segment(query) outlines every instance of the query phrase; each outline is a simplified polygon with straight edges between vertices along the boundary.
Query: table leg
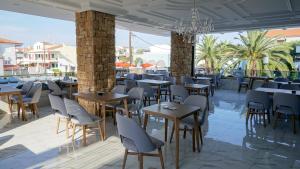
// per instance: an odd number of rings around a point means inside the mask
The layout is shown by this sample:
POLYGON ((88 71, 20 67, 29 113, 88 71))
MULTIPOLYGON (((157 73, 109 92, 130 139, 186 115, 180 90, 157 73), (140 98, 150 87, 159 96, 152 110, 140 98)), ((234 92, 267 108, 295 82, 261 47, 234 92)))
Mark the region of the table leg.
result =
POLYGON ((69 98, 72 99, 72 85, 70 85, 69 90, 69 98))
POLYGON ((168 134, 168 120, 169 119, 165 118, 165 142, 167 142, 168 134))
POLYGON ((21 106, 22 116, 22 120, 25 121, 27 120, 26 115, 26 110, 23 103, 22 96, 20 93, 18 96, 19 105, 21 106))
POLYGON ((158 85, 158 91, 157 96, 158 94, 157 102, 159 105, 160 101, 160 85, 158 85))
POLYGON ((106 103, 104 102, 102 102, 101 112, 103 121, 102 123, 103 137, 105 141, 106 138, 106 103))
POLYGON ((250 78, 250 86, 249 87, 251 91, 253 86, 254 80, 253 78, 252 78, 250 78))
POLYGON ((171 103, 172 99, 171 96, 171 92, 170 85, 168 85, 168 87, 169 93, 168 91, 169 95, 169 100, 171 103))
POLYGON ((198 116, 198 112, 197 112, 195 113, 194 114, 194 129, 196 141, 197 148, 198 152, 200 152, 199 139, 199 128, 200 130, 199 125, 198 116))
POLYGON ((145 115, 144 120, 143 127, 146 131, 147 124, 148 122, 148 118, 149 116, 146 112, 145 114, 144 117, 145 115))
POLYGON ((180 122, 177 118, 174 122, 175 126, 175 142, 176 146, 175 159, 175 165, 176 167, 174 168, 179 169, 179 132, 180 122))
POLYGON ((125 110, 125 114, 130 118, 131 118, 129 114, 128 108, 127 99, 126 98, 124 99, 123 100, 125 110))
POLYGON ((206 88, 205 92, 206 91, 207 105, 207 109, 210 110, 209 107, 209 88, 206 88))

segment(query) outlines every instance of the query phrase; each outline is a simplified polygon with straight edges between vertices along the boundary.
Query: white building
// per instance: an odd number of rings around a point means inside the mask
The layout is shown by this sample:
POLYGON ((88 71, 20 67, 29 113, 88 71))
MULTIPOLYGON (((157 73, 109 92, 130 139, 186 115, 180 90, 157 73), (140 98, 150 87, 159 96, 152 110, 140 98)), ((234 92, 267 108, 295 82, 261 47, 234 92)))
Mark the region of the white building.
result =
POLYGON ((72 72, 76 71, 77 64, 76 53, 76 46, 68 46, 64 44, 53 44, 46 42, 36 42, 33 46, 26 48, 18 49, 17 60, 18 64, 27 69, 29 74, 35 74, 49 72, 47 73, 58 72, 72 72))
POLYGON ((5 74, 3 73, 9 71, 7 72, 13 71, 17 68, 16 65, 16 47, 22 45, 22 43, 15 41, 2 38, 0 38, 0 76, 2 76, 5 74))

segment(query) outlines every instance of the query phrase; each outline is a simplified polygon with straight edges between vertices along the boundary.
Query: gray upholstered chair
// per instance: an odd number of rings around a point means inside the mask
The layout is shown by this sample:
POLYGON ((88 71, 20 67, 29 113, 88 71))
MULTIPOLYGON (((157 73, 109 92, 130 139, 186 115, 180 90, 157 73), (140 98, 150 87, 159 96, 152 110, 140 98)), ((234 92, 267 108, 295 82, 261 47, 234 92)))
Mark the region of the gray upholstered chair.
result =
POLYGON ((67 93, 67 92, 61 90, 61 89, 54 81, 48 80, 47 81, 48 87, 52 95, 60 96, 62 97, 68 94, 67 93))
POLYGON ((245 88, 246 92, 247 91, 249 87, 249 83, 246 81, 245 81, 244 77, 237 77, 238 85, 238 92, 240 92, 241 88, 245 88))
POLYGON ((191 77, 185 76, 181 76, 180 79, 182 85, 187 84, 193 84, 194 82, 194 81, 191 77))
MULTIPOLYGON (((206 116, 207 114, 207 99, 205 96, 199 95, 190 95, 185 99, 183 104, 189 105, 196 106, 200 107, 201 115, 200 115, 198 120, 199 126, 199 131, 201 143, 201 146, 203 143, 203 137, 202 130, 201 126, 203 126, 207 118, 206 116)), ((195 131, 196 129, 194 127, 195 123, 194 118, 195 117, 192 116, 182 119, 181 124, 184 126, 183 131, 184 129, 184 133, 183 135, 185 139, 187 130, 191 130, 192 131, 193 143, 193 150, 195 150, 195 145, 194 141, 195 135, 195 131)), ((172 140, 174 132, 174 123, 173 125, 170 140, 170 144, 172 141, 172 140)))
POLYGON ((201 79, 197 80, 198 85, 199 84, 208 85, 209 86, 208 89, 209 93, 207 94, 211 93, 212 97, 214 94, 215 87, 211 82, 211 80, 207 79, 201 79))
POLYGON ((249 117, 251 116, 251 121, 253 116, 254 115, 258 115, 263 116, 263 119, 264 127, 266 127, 265 117, 267 114, 268 119, 268 123, 270 123, 270 114, 271 102, 268 93, 259 91, 250 90, 247 92, 246 101, 246 105, 248 109, 247 112, 246 120, 246 124, 248 124, 249 117))
POLYGON ((96 125, 96 129, 97 127, 99 131, 100 140, 103 140, 103 136, 102 132, 101 123, 102 120, 98 117, 87 112, 83 107, 79 105, 76 101, 64 98, 64 102, 66 107, 67 113, 71 118, 70 123, 71 121, 72 127, 72 140, 74 143, 75 137, 75 133, 76 127, 80 126, 82 128, 83 134, 83 145, 86 145, 86 129, 90 127, 92 127, 96 125))
POLYGON ((67 112, 63 99, 61 97, 50 94, 48 94, 51 107, 55 116, 56 116, 57 120, 56 134, 58 134, 60 122, 63 121, 64 121, 66 125, 65 128, 66 132, 66 136, 68 139, 69 135, 69 126, 68 126, 70 119, 69 114, 68 116, 67 112))
POLYGON ((265 82, 267 83, 263 83, 262 87, 267 88, 273 88, 277 89, 278 87, 278 83, 272 82, 265 82))
MULTIPOLYGON (((128 108, 129 116, 135 115, 133 116, 138 116, 139 123, 141 124, 141 110, 143 106, 144 90, 144 89, 139 87, 135 87, 131 89, 130 90, 127 94, 129 96, 128 99, 128 108)), ((120 105, 116 107, 117 111, 122 111, 124 114, 125 110, 124 105, 120 105)))
POLYGON ((282 114, 288 117, 291 117, 292 119, 293 127, 293 131, 295 135, 296 131, 296 124, 295 126, 296 120, 296 116, 299 115, 300 111, 300 101, 299 96, 293 94, 283 93, 274 93, 273 100, 273 108, 275 112, 275 118, 273 127, 275 128, 276 126, 277 121, 280 117, 282 114))
MULTIPOLYGON (((22 85, 21 91, 22 89, 21 93, 23 98, 26 97, 26 96, 30 91, 34 83, 31 81, 27 82, 22 85)), ((10 110, 12 110, 13 104, 17 104, 18 102, 18 96, 13 95, 13 97, 12 95, 9 99, 9 102, 10 110)))
POLYGON ((153 89, 151 85, 147 83, 140 82, 139 81, 138 86, 144 89, 144 97, 143 102, 145 107, 147 103, 148 100, 148 105, 151 105, 151 101, 156 101, 157 93, 156 95, 155 89, 153 89))
POLYGON ((180 103, 183 103, 185 99, 189 96, 189 94, 187 90, 184 86, 180 85, 172 85, 170 86, 171 90, 171 97, 172 101, 180 103))
POLYGON ((111 91, 112 93, 125 94, 126 92, 126 86, 122 85, 116 85, 111 91))
POLYGON ((138 155, 139 164, 139 168, 142 169, 143 167, 143 156, 155 156, 160 157, 160 160, 162 169, 164 169, 164 163, 161 149, 164 144, 165 143, 155 138, 148 135, 145 130, 140 127, 134 120, 127 117, 121 115, 117 113, 116 115, 118 132, 122 143, 125 148, 125 153, 123 161, 122 169, 125 169, 127 157, 129 155, 138 155), (157 154, 150 153, 156 150, 158 150, 157 154))
MULTIPOLYGON (((23 98, 23 104, 24 106, 29 108, 36 117, 39 117, 37 105, 38 101, 39 102, 42 91, 42 84, 40 83, 36 84, 31 88, 31 89, 28 94, 24 97, 23 98)), ((18 105, 18 115, 20 110, 20 105, 18 105)))
POLYGON ((292 90, 299 90, 299 85, 293 84, 281 84, 279 88, 281 89, 292 90))
POLYGON ((8 79, 4 78, 0 78, 0 84, 7 84, 8 83, 8 79))
POLYGON ((289 79, 281 77, 277 77, 279 78, 275 78, 274 81, 281 82, 288 82, 289 80, 289 79))
POLYGON ((137 84, 135 80, 126 79, 124 82, 124 83, 126 87, 126 92, 130 90, 132 88, 137 87, 137 84))

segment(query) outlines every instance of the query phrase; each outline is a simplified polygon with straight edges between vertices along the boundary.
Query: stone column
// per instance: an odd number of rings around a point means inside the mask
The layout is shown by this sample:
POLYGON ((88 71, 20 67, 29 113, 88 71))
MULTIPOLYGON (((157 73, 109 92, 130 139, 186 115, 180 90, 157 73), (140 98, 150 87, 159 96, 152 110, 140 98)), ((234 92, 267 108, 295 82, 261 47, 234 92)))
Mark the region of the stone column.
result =
POLYGON ((76 33, 77 55, 77 60, 78 68, 77 66, 78 89, 79 92, 88 91, 100 91, 106 89, 110 89, 113 87, 115 80, 115 17, 112 15, 90 10, 92 11, 88 11, 80 12, 76 13, 76 33))
POLYGON ((179 35, 175 32, 171 32, 171 75, 175 77, 176 77, 176 82, 179 83, 180 83, 180 76, 184 75, 188 75, 188 77, 191 73, 192 67, 192 44, 183 41, 183 37, 179 35))

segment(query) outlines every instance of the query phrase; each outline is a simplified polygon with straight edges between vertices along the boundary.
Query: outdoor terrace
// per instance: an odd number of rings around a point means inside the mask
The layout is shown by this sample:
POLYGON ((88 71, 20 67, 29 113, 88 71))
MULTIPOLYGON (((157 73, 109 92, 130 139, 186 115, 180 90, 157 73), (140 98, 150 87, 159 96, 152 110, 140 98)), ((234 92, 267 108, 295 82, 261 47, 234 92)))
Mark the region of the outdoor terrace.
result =
MULTIPOLYGON (((245 121, 245 92, 238 93, 236 90, 229 90, 217 89, 214 96, 210 98, 210 110, 203 128, 204 138, 204 142, 200 153, 192 151, 192 141, 190 133, 188 133, 186 139, 182 139, 182 132, 180 132, 180 167, 188 169, 191 168, 219 168, 276 169, 296 169, 300 168, 300 154, 299 147, 300 137, 299 133, 295 134, 291 131, 290 123, 279 123, 278 127, 274 130, 270 124, 265 128, 257 121, 247 127, 245 121)), ((72 144, 71 138, 66 139, 65 134, 62 128, 58 135, 55 132, 56 121, 54 115, 50 113, 51 110, 49 106, 40 107, 40 118, 36 119, 29 115, 28 121, 24 122, 17 118, 15 112, 12 119, 9 114, 1 113, 0 128, 0 168, 101 168, 105 169, 112 168, 121 168, 124 150, 117 133, 117 128, 112 123, 112 119, 108 117, 108 139, 103 142, 99 141, 99 137, 98 132, 94 132, 88 135, 87 147, 82 146, 82 136, 81 131, 77 131, 75 144, 72 144)), ((162 119, 151 118, 147 131, 153 136, 163 140, 164 127, 162 119)), ((163 154, 166 168, 175 168, 174 161, 175 147, 174 142, 166 144, 163 149, 163 154)), ((159 158, 144 157, 144 168, 151 169, 160 168, 159 158)), ((126 168, 138 168, 138 163, 136 157, 129 156, 127 163, 126 168)), ((173 124, 169 124, 169 130, 173 124)))

